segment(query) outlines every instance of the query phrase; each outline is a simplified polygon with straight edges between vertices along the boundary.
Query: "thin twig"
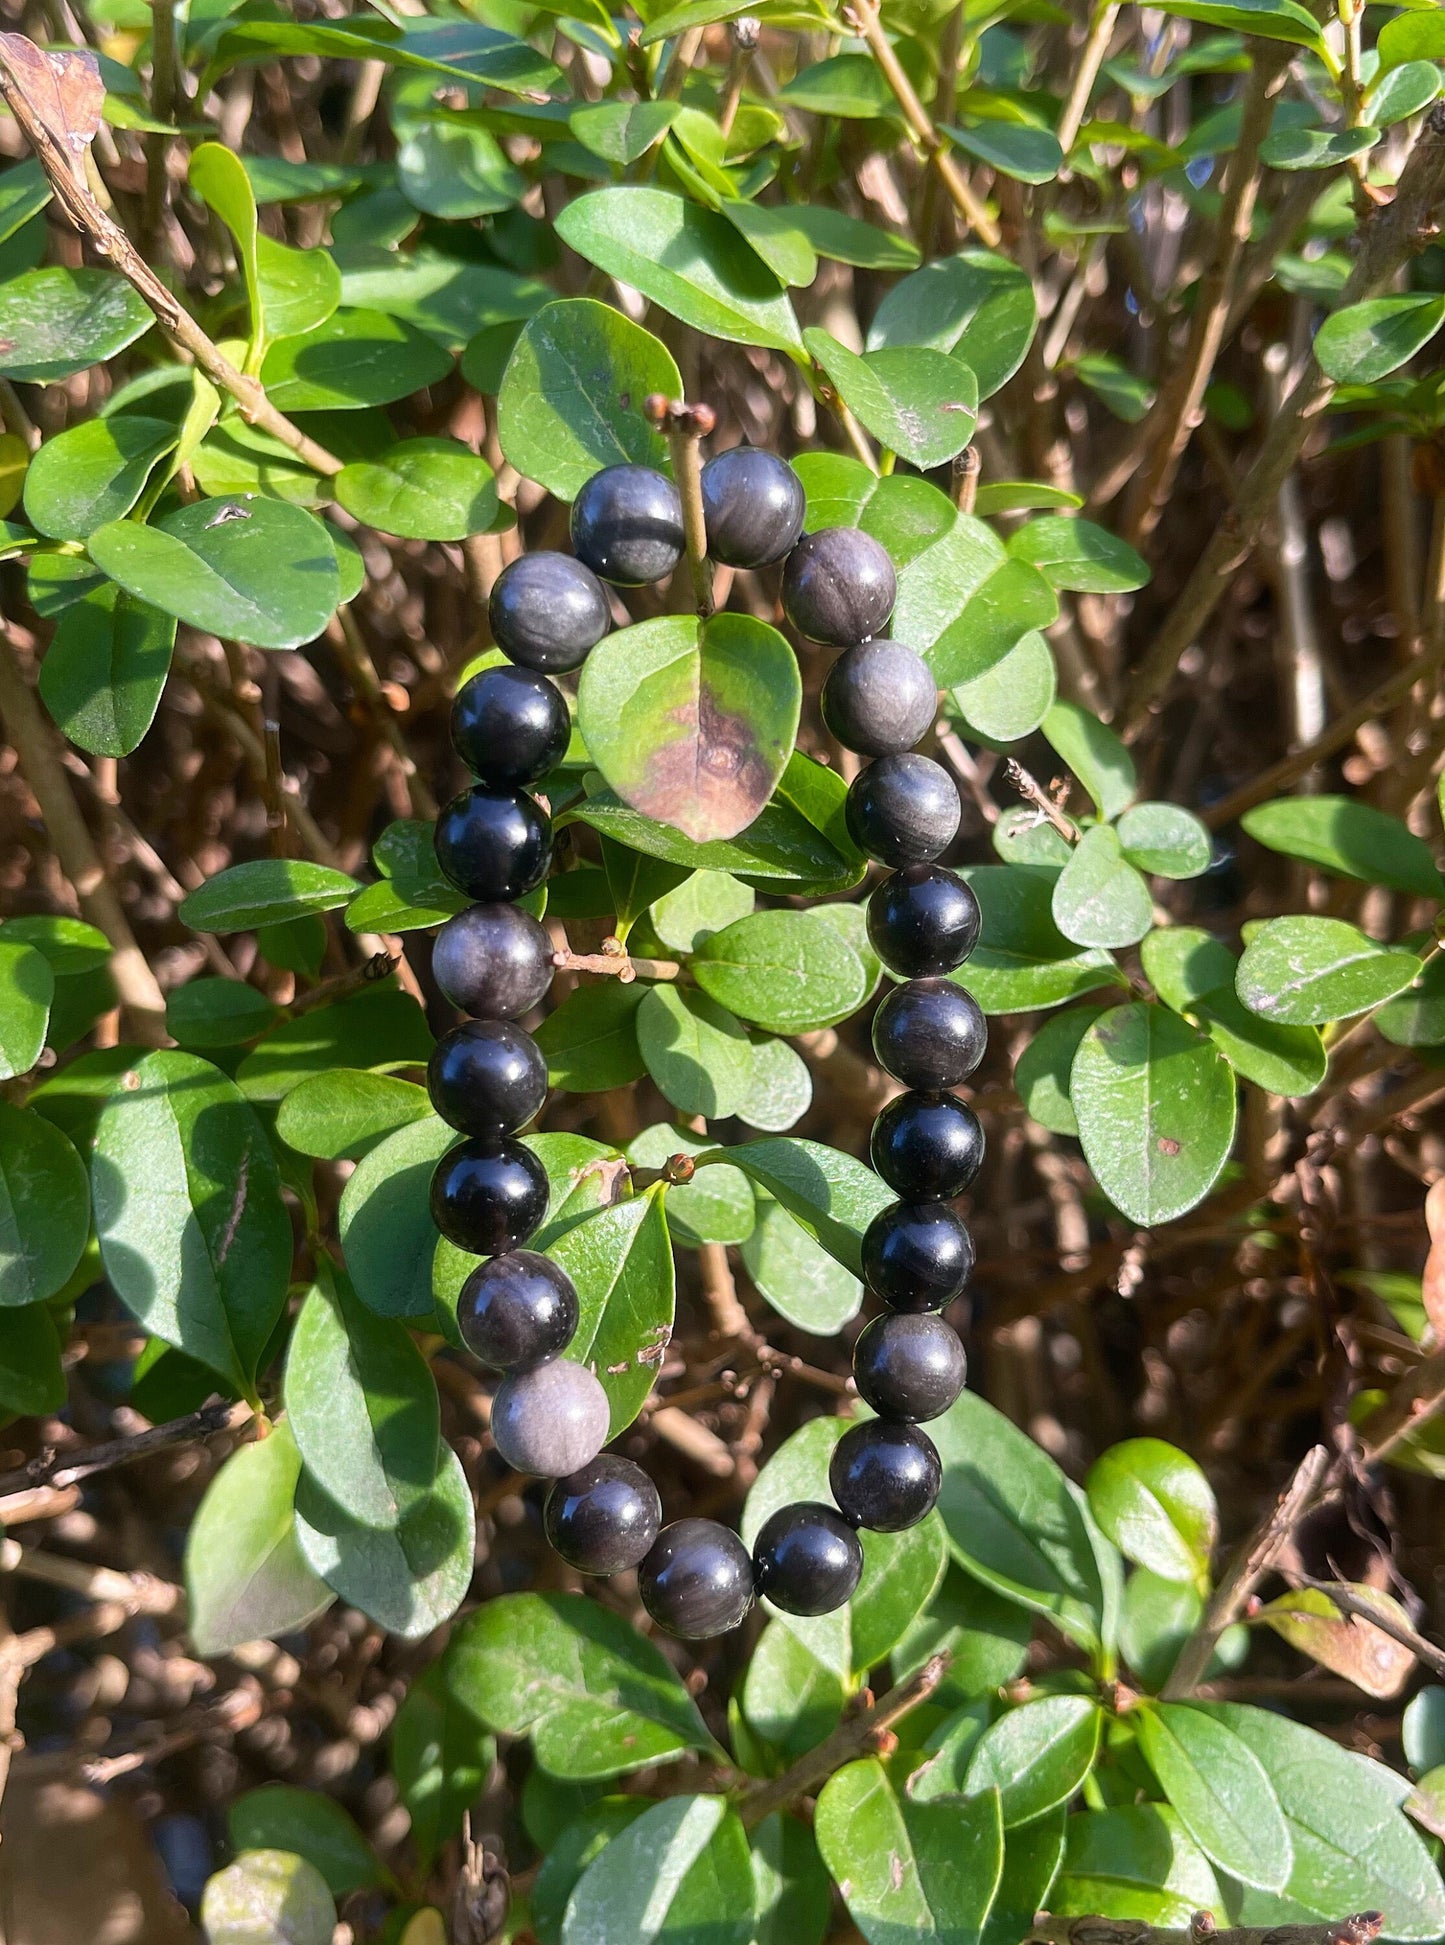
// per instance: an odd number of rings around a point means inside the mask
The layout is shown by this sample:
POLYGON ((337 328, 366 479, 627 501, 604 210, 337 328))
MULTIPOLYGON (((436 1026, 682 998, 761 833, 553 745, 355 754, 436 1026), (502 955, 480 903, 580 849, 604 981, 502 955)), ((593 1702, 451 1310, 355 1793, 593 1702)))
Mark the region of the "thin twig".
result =
POLYGON ((1066 159, 1073 147, 1086 113, 1093 87, 1103 63, 1121 7, 1116 0, 1096 0, 1090 31, 1074 68, 1072 85, 1056 130, 1057 139, 1066 159))
POLYGON ((1078 827, 1060 808, 1027 769, 1015 759, 1006 759, 1004 770, 1005 779, 1069 844, 1079 842, 1080 833, 1078 827))
POLYGON ((127 1464, 181 1444, 203 1439, 223 1430, 237 1430, 251 1418, 250 1408, 227 1400, 217 1400, 170 1422, 74 1451, 48 1448, 21 1467, 0 1476, 0 1496, 42 1486, 67 1487, 104 1470, 127 1464))
POLYGON ((675 483, 681 500, 688 569, 691 581, 693 606, 700 618, 707 620, 715 611, 712 565, 708 559, 706 525, 701 482, 701 441, 713 431, 717 417, 710 406, 668 400, 663 394, 653 394, 646 400, 645 413, 668 437, 675 483))

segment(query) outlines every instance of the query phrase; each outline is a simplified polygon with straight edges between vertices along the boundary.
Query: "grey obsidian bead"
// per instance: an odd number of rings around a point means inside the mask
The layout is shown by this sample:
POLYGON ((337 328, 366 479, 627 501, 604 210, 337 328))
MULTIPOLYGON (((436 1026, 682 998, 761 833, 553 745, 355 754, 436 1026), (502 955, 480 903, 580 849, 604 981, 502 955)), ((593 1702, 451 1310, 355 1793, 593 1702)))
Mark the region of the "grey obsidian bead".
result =
POLYGON ((671 1634, 690 1639, 710 1637, 730 1630, 743 1620, 753 1600, 753 1568, 749 1552, 735 1532, 711 1520, 690 1517, 665 1527, 639 1569, 639 1587, 644 1604, 655 1621, 671 1634))
POLYGON ((846 823, 856 845, 881 862, 895 867, 932 862, 950 846, 959 828, 961 809, 957 786, 943 766, 919 754, 909 752, 885 757, 862 769, 850 787, 846 805, 846 823))
POLYGON ((499 574, 489 598, 489 620, 494 641, 514 662, 541 673, 561 672, 577 668, 608 631, 611 615, 605 590, 587 565, 570 556, 549 550, 520 556, 499 574))
POLYGON ((876 636, 893 610, 897 589, 895 569, 887 552, 876 540, 856 528, 827 528, 803 537, 786 560, 781 597, 788 619, 809 640, 842 647, 876 636))
POLYGON ((894 756, 913 749, 930 728, 937 710, 938 696, 934 678, 922 658, 900 643, 884 638, 856 644, 843 652, 829 671, 819 699, 826 726, 844 748, 875 758, 894 756))
POLYGON ((596 1458, 609 1435, 610 1413, 606 1392, 589 1369, 573 1361, 560 1358, 505 1379, 494 1395, 490 1425, 497 1452, 519 1473, 555 1478, 573 1474, 596 1458))

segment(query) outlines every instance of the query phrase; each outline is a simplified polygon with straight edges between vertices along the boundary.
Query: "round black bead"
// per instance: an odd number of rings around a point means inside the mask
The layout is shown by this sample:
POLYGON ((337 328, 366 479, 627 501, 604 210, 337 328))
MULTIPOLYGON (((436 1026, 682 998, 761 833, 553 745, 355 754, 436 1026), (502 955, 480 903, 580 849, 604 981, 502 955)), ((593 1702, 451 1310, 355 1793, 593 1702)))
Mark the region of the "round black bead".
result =
POLYGON ((879 1419, 853 1425, 838 1442, 830 1464, 829 1485, 841 1510, 853 1525, 876 1531, 899 1531, 917 1524, 934 1507, 942 1484, 942 1466, 932 1440, 915 1425, 879 1419))
POLYGON ((957 788, 948 772, 935 761, 912 752, 881 758, 861 771, 850 787, 846 803, 846 823, 854 842, 871 856, 894 867, 932 861, 948 848, 958 832, 961 810, 957 788))
POLYGON ((514 661, 544 674, 577 668, 607 632, 611 621, 607 594, 591 569, 569 555, 544 551, 518 557, 498 575, 489 598, 488 615, 493 641, 514 661))
POLYGON ((665 1527, 641 1564, 639 1575, 640 1595, 649 1614, 666 1631, 689 1640, 710 1637, 730 1630, 743 1620, 753 1600, 753 1563, 739 1536, 729 1528, 709 1519, 687 1518, 665 1527))
POLYGON ((956 1331, 937 1313, 890 1313, 875 1318, 862 1330, 853 1350, 853 1374, 860 1395, 871 1408, 887 1418, 916 1421, 933 1419, 947 1410, 964 1389, 967 1367, 965 1351, 956 1331))
POLYGON ((536 887, 546 876, 551 860, 552 838, 550 817, 526 792, 490 788, 479 784, 451 800, 441 811, 435 827, 435 853, 442 872, 464 894, 483 903, 515 900, 536 887))
POLYGON ((780 1508, 766 1519, 756 1538, 753 1551, 754 1580, 758 1594, 789 1613, 807 1616, 826 1614, 846 1604, 857 1587, 863 1566, 862 1550, 852 1526, 833 1508, 821 1502, 800 1501, 780 1508))
POLYGON ((468 1349, 485 1365, 507 1373, 526 1371, 561 1354, 572 1341, 580 1315, 575 1288, 566 1273, 546 1256, 531 1250, 513 1249, 481 1263, 469 1274, 458 1297, 457 1327, 468 1349))
POLYGON ((867 931, 873 949, 888 970, 905 979, 944 975, 964 963, 978 941, 982 918, 974 892, 961 878, 940 866, 919 864, 897 871, 874 890, 868 902, 867 931))
POLYGON ((871 1136, 870 1155, 873 1168, 895 1192, 916 1201, 945 1200, 961 1194, 975 1178, 984 1159, 985 1141, 982 1126, 972 1108, 952 1094, 932 1095, 910 1092, 891 1100, 876 1117, 871 1136))
POLYGON ((897 593, 896 573, 887 551, 872 537, 854 528, 829 528, 804 536, 788 557, 783 576, 782 597, 785 612, 797 631, 810 640, 843 647, 878 635, 892 611, 897 593))
POLYGON ((503 665, 483 670, 463 685, 453 704, 450 736, 459 755, 477 777, 491 786, 513 787, 533 782, 553 769, 567 750, 571 725, 562 693, 545 676, 525 668, 503 665))
POLYGON ((676 487, 663 474, 641 465, 617 465, 598 472, 583 487, 571 507, 571 537, 576 556, 602 579, 625 587, 659 582, 669 576, 681 556, 685 543, 681 503, 676 487))
POLYGON ((463 1011, 490 1018, 515 1018, 535 1008, 549 991, 553 976, 553 943, 538 919, 513 904, 476 904, 446 921, 436 935, 432 958, 432 974, 445 997, 463 1011))
POLYGON ((964 1289, 974 1265, 974 1248, 966 1224, 948 1203, 940 1201, 900 1202, 883 1209, 869 1224, 862 1242, 863 1271, 869 1287, 894 1310, 916 1312, 941 1310, 964 1289))
POLYGON ((825 725, 844 748, 875 758, 897 755, 912 749, 928 731, 937 713, 938 693, 934 677, 920 656, 896 641, 876 638, 845 649, 828 672, 819 699, 825 725))
POLYGON ((713 560, 738 568, 756 568, 779 560, 794 547, 802 531, 807 498, 801 480, 786 461, 768 451, 741 445, 712 458, 702 470, 701 481, 708 550, 713 560))
POLYGON ((427 1082, 432 1105, 443 1120, 466 1135, 483 1138, 512 1134, 536 1117, 547 1096, 547 1066, 545 1057, 531 1036, 512 1022, 471 1020, 451 1030, 438 1041, 429 1060, 427 1082))
POLYGON ((883 1069, 911 1088, 941 1090, 957 1086, 976 1071, 987 1047, 986 1017, 970 993, 950 979, 914 979, 889 991, 879 1006, 873 1020, 872 1037, 875 1055, 883 1069))
POLYGON ((531 1150, 512 1138, 500 1142, 468 1140, 448 1152, 437 1165, 431 1180, 430 1205, 434 1222, 443 1235, 465 1252, 488 1256, 515 1249, 537 1229, 547 1212, 548 1185, 545 1167, 531 1150))
POLYGON ((587 1466, 552 1485, 544 1507, 544 1527, 548 1541, 565 1562, 584 1574, 608 1575, 638 1566, 653 1546, 661 1527, 661 1503, 655 1484, 639 1466, 613 1453, 603 1452, 587 1466))

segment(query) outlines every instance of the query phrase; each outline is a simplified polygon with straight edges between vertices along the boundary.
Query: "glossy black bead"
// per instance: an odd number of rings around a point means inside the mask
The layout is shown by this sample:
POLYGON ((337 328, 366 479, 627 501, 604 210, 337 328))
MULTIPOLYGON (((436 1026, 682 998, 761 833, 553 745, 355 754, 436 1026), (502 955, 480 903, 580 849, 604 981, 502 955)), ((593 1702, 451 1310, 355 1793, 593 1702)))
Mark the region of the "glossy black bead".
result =
POLYGON ((881 883, 870 896, 867 913, 868 938, 885 968, 904 979, 931 977, 949 973, 965 961, 978 941, 982 918, 974 892, 961 878, 940 866, 919 864, 900 870, 881 883))
POLYGON ((561 672, 577 668, 610 628, 610 610, 606 592, 592 570, 574 557, 557 552, 544 551, 520 556, 503 569, 493 585, 487 609, 493 640, 513 661, 541 673, 561 672))
POLYGON ((488 1018, 514 1018, 534 1009, 546 995, 553 979, 553 944, 543 925, 532 915, 512 904, 476 904, 446 921, 436 935, 432 958, 432 974, 445 997, 463 1011, 488 1018))
POLYGON ((853 1375, 861 1398, 883 1417, 915 1422, 932 1419, 946 1411, 963 1390, 968 1367, 963 1346, 955 1330, 937 1313, 888 1313, 872 1319, 860 1334, 853 1352, 853 1375))
POLYGON ((541 1253, 516 1247, 479 1264, 465 1280, 458 1298, 457 1330, 472 1354, 489 1367, 508 1373, 526 1371, 563 1353, 578 1328, 579 1307, 573 1282, 560 1267, 541 1253))
POLYGON ((937 1095, 908 1092, 890 1101, 877 1116, 871 1133, 870 1156, 873 1168, 894 1191, 915 1201, 946 1200, 961 1194, 975 1178, 984 1159, 985 1139, 981 1123, 972 1108, 952 1094, 937 1095))
POLYGON ((549 1542, 563 1560, 583 1574, 607 1575, 637 1567, 653 1546, 661 1526, 661 1503, 655 1484, 641 1468, 619 1455, 603 1452, 587 1466, 552 1485, 544 1507, 544 1529, 549 1542))
POLYGON ((515 787, 540 779, 556 766, 568 747, 570 724, 566 703, 560 691, 545 676, 526 668, 504 665, 482 670, 463 685, 453 704, 450 732, 455 749, 475 776, 490 786, 515 787))
POLYGON ((863 1565, 862 1550, 852 1526, 834 1508, 821 1502, 800 1501, 779 1508, 764 1522, 753 1545, 753 1563, 756 1592, 789 1613, 807 1616, 826 1614, 846 1604, 857 1587, 863 1565))
POLYGON ((532 1036, 512 1022, 471 1020, 449 1031, 437 1042, 428 1064, 427 1084, 433 1107, 443 1120, 466 1135, 483 1138, 512 1134, 532 1120, 545 1102, 547 1090, 547 1062, 532 1036))
POLYGON ((862 770, 851 784, 846 802, 846 825, 856 845, 881 862, 896 867, 929 862, 941 855, 956 838, 962 810, 956 785, 943 766, 917 753, 908 752, 879 759, 862 770))
POLYGON ((932 1440, 914 1424, 877 1419, 852 1426, 838 1442, 830 1464, 829 1485, 839 1507, 853 1525, 875 1531, 899 1531, 917 1524, 934 1506, 942 1484, 942 1466, 932 1440))
POLYGON ((550 817, 526 792, 490 788, 480 784, 454 798, 442 809, 435 827, 435 850, 438 864, 448 880, 469 897, 487 903, 515 900, 536 887, 546 876, 551 860, 552 840, 550 817))
POLYGON ((937 712, 938 694, 933 675, 921 658, 903 644, 887 639, 875 639, 850 646, 836 659, 823 684, 819 703, 826 726, 843 747, 876 759, 911 751, 931 727, 937 712))
POLYGON ((914 979, 889 991, 874 1014, 872 1038, 875 1055, 883 1069, 909 1087, 926 1090, 944 1090, 961 1084, 977 1070, 987 1046, 987 1026, 984 1014, 970 993, 948 978, 914 979))
POLYGON ((736 1532, 710 1519, 686 1518, 664 1528, 639 1568, 639 1588, 646 1610, 663 1629, 682 1638, 699 1639, 721 1634, 741 1623, 753 1601, 752 1559, 736 1532))
POLYGON ((783 576, 782 595, 784 610, 794 627, 809 640, 845 647, 879 634, 893 610, 897 589, 895 569, 887 551, 872 537, 854 528, 829 528, 804 536, 788 557, 783 576))
POLYGON ((489 1256, 518 1248, 539 1227, 548 1209, 548 1184, 545 1169, 532 1150, 510 1137, 499 1142, 468 1140, 448 1152, 438 1163, 431 1180, 430 1204, 433 1220, 443 1235, 465 1252, 489 1256))
POLYGON ((967 1226, 948 1203, 940 1201, 899 1202, 881 1211, 868 1226, 862 1242, 863 1271, 869 1287, 894 1310, 916 1312, 940 1310, 962 1292, 974 1267, 974 1249, 967 1226))
POLYGON ((685 542, 681 503, 676 487, 663 474, 641 465, 617 465, 598 472, 580 489, 571 511, 571 540, 578 559, 604 580, 622 586, 637 586, 666 580, 681 556, 685 542))
POLYGON ((714 457, 702 469, 701 483, 709 555, 718 562, 738 568, 756 568, 779 560, 794 547, 802 531, 807 498, 801 480, 786 461, 768 451, 741 445, 714 457))

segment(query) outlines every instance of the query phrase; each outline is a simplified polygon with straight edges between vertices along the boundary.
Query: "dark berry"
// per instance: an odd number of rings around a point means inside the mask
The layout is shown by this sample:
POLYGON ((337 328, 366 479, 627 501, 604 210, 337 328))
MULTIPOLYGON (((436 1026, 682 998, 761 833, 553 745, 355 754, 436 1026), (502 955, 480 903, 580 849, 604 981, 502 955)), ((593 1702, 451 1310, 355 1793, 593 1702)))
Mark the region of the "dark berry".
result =
POLYGON ((978 941, 982 918, 974 892, 961 878, 942 867, 919 864, 897 871, 874 890, 868 902, 867 929, 869 940, 886 969, 905 979, 946 975, 964 962, 978 941))
POLYGON ((753 1600, 753 1573, 750 1555, 736 1532, 710 1519, 686 1518, 665 1527, 639 1567, 640 1596, 651 1617, 670 1634, 692 1639, 711 1637, 730 1630, 743 1620, 753 1600))
POLYGON ((819 700, 825 725, 844 748, 875 758, 893 756, 912 749, 928 731, 937 713, 938 695, 934 677, 920 656, 901 644, 884 638, 855 644, 838 657, 826 677, 819 700))
POLYGON ((655 1484, 641 1468, 616 1454, 602 1453, 588 1465, 555 1483, 549 1492, 544 1509, 544 1527, 548 1541, 565 1562, 584 1574, 606 1575, 636 1567, 651 1549, 661 1527, 661 1504, 655 1484))
POLYGON ((983 1161, 985 1144, 982 1126, 972 1108, 952 1094, 934 1095, 909 1092, 890 1101, 875 1119, 870 1146, 871 1166, 895 1192, 916 1201, 946 1200, 961 1194, 975 1178, 983 1161))
POLYGON ((505 567, 493 585, 487 610, 493 641, 514 661, 544 674, 576 669, 607 632, 611 621, 607 593, 589 567, 568 555, 545 551, 521 556, 505 567))
POLYGON ((865 1232, 862 1245, 863 1270, 868 1286, 896 1311, 939 1311, 963 1290, 975 1264, 972 1239, 962 1218, 944 1201, 895 1203, 875 1216, 865 1232))
POLYGON ((548 1184, 545 1169, 534 1153, 515 1139, 498 1142, 465 1141, 442 1157, 431 1178, 430 1204, 433 1220, 443 1235, 465 1252, 488 1256, 515 1249, 537 1229, 547 1212, 548 1184))
POLYGON ((883 1069, 909 1087, 937 1091, 957 1086, 977 1070, 987 1046, 986 1020, 974 997, 950 979, 914 979, 888 992, 875 1014, 872 1029, 874 1053, 883 1069))
POLYGON ((453 799, 441 811, 434 830, 437 862, 447 879, 470 898, 487 903, 515 900, 536 887, 546 876, 551 860, 551 818, 528 793, 477 785, 453 799))
POLYGON ((605 1389, 591 1370, 571 1360, 559 1358, 506 1378, 493 1397, 490 1428, 495 1447, 507 1464, 520 1473, 553 1478, 569 1475, 596 1458, 610 1433, 610 1409, 605 1389))
POLYGON ((559 689, 543 675, 528 669, 504 664, 481 671, 462 686, 452 707, 451 734, 454 747, 472 772, 488 785, 508 787, 524 785, 545 776, 562 758, 569 742, 570 724, 566 703, 559 689))
POLYGON ((789 1613, 808 1616, 826 1614, 846 1604, 857 1587, 863 1565, 862 1550, 852 1526, 833 1508, 821 1502, 802 1501, 782 1506, 764 1522, 752 1549, 756 1592, 789 1613))
POLYGON ((488 1018, 513 1018, 531 1011, 546 995, 553 979, 553 944, 543 925, 529 913, 511 904, 477 904, 446 921, 435 938, 431 972, 445 997, 463 1011, 488 1018))
POLYGON ((471 1020, 451 1030, 438 1041, 429 1060, 427 1082, 432 1105, 443 1120, 466 1135, 485 1138, 514 1133, 534 1118, 547 1098, 547 1066, 545 1057, 531 1036, 512 1022, 471 1020))
POLYGON ((847 1519, 856 1526, 875 1531, 897 1531, 911 1527, 924 1518, 936 1502, 942 1481, 941 1462, 931 1439, 913 1424, 880 1420, 865 1421, 850 1428, 837 1443, 830 1465, 829 1482, 834 1498, 847 1519))
POLYGON ((527 1249, 512 1249, 477 1266, 464 1281, 457 1303, 457 1328, 468 1349, 486 1366, 508 1373, 528 1369, 559 1355, 570 1343, 577 1327, 579 1311, 575 1289, 566 1272, 544 1255, 527 1249))
POLYGON ((871 1408, 885 1417, 912 1421, 929 1420, 944 1413, 961 1393, 966 1379, 966 1356, 957 1332, 937 1313, 890 1313, 875 1318, 862 1330, 853 1350, 853 1374, 860 1395, 871 1408))
POLYGON ((576 556, 602 579, 622 586, 639 586, 667 579, 681 556, 685 542, 681 503, 676 487, 663 474, 641 465, 617 465, 598 472, 583 487, 571 507, 571 537, 576 556))
POLYGON ((855 528, 829 528, 803 537, 788 557, 783 576, 782 597, 785 612, 796 629, 809 640, 845 647, 877 635, 890 616, 896 597, 896 575, 889 554, 870 536, 855 528))
POLYGON ((709 555, 718 562, 738 568, 757 568, 779 560, 793 548, 802 531, 806 500, 803 484, 789 464, 770 452, 741 445, 714 457, 702 470, 701 483, 709 555))
POLYGON ((845 807, 848 831, 859 848, 884 863, 895 867, 928 862, 943 854, 958 833, 961 809, 957 788, 948 772, 935 761, 912 752, 881 758, 861 771, 850 787, 845 807))

